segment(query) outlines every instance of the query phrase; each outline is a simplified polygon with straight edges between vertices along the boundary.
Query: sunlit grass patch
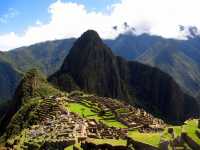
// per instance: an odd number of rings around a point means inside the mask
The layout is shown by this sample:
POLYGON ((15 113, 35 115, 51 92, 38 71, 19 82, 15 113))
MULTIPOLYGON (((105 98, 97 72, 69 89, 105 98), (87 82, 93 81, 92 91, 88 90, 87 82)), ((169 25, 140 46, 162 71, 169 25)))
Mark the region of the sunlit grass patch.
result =
POLYGON ((81 116, 87 118, 91 119, 95 119, 97 121, 101 121, 105 124, 111 127, 113 126, 114 127, 121 128, 125 128, 127 127, 115 119, 115 116, 110 111, 105 113, 105 114, 101 116, 97 113, 99 112, 91 111, 93 110, 92 106, 89 107, 83 104, 79 103, 69 103, 69 106, 68 104, 69 111, 77 113, 81 116))
POLYGON ((159 133, 141 133, 137 131, 130 131, 128 134, 130 138, 134 139, 136 141, 144 143, 157 147, 159 146, 161 134, 159 133))
POLYGON ((111 144, 113 146, 126 146, 127 145, 127 141, 126 140, 118 139, 119 140, 113 139, 88 139, 89 142, 96 144, 111 144))

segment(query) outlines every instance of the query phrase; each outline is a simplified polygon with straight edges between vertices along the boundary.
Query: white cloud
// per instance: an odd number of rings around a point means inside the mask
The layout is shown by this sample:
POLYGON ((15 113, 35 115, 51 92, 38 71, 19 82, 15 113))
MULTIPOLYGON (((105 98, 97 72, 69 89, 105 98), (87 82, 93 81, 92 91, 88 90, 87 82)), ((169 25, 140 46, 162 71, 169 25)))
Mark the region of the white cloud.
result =
POLYGON ((41 21, 36 21, 36 25, 28 27, 24 34, 20 36, 15 33, 11 33, 0 35, 0 50, 6 50, 17 47, 43 41, 50 40, 72 37, 76 37, 80 36, 80 34, 88 29, 94 29, 98 31, 102 38, 112 38, 116 37, 119 33, 124 31, 123 23, 127 22, 129 26, 134 27, 139 33, 146 32, 153 34, 161 35, 165 37, 173 37, 175 38, 180 37, 179 29, 179 25, 190 26, 196 26, 200 29, 200 17, 199 19, 200 9, 198 8, 200 5, 200 0, 122 0, 118 4, 114 4, 110 6, 108 6, 106 12, 87 11, 84 5, 68 2, 63 2, 59 0, 50 5, 48 11, 51 16, 51 21, 45 24, 40 22, 41 21), (118 25, 117 31, 113 30, 113 26, 118 25))

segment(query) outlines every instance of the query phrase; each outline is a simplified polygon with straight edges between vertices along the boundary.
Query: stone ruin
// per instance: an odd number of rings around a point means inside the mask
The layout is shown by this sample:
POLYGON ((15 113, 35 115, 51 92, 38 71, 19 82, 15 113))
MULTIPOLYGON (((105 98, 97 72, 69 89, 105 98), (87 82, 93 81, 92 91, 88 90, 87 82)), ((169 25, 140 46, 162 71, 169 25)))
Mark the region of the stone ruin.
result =
POLYGON ((82 103, 82 99, 87 99, 85 100, 90 101, 95 107, 95 105, 103 111, 106 112, 111 111, 115 116, 118 121, 125 125, 131 130, 139 129, 140 132, 159 132, 164 130, 162 129, 166 127, 166 125, 163 120, 154 117, 149 113, 148 113, 145 111, 143 109, 134 107, 129 104, 125 102, 114 100, 110 98, 100 97, 99 97, 92 95, 82 96, 73 94, 73 96, 70 96, 70 99, 73 99, 75 102, 82 103), (120 112, 120 110, 125 110, 125 112, 120 112))
POLYGON ((44 104, 41 105, 41 110, 45 110, 43 111, 37 112, 40 114, 41 118, 41 123, 36 125, 34 125, 25 133, 26 137, 29 137, 29 142, 36 140, 39 137, 44 137, 46 145, 48 143, 52 145, 56 143, 62 143, 65 145, 78 143, 87 139, 88 138, 96 138, 101 139, 105 138, 110 139, 125 139, 127 135, 128 131, 127 129, 120 129, 112 127, 107 126, 101 122, 97 122, 96 120, 92 119, 81 118, 78 114, 70 112, 69 112, 67 108, 63 108, 62 101, 64 100, 68 100, 67 98, 57 97, 49 97, 45 99, 44 104), (48 107, 51 102, 51 108, 48 107))

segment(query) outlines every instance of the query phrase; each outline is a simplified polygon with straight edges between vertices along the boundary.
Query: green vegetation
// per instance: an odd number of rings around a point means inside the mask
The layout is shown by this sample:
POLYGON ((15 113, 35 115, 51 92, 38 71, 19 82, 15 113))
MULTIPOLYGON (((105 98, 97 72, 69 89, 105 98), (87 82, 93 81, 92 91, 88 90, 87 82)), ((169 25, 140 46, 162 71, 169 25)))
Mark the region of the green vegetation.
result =
POLYGON ((60 75, 57 79, 57 77, 50 77, 48 80, 57 88, 63 91, 69 91, 67 92, 71 91, 78 90, 80 89, 76 83, 74 82, 73 78, 72 78, 67 74, 63 73, 65 74, 60 75))
POLYGON ((200 131, 198 128, 198 124, 197 120, 188 120, 190 121, 186 121, 184 126, 183 127, 183 132, 186 132, 188 135, 189 136, 197 143, 200 144, 200 140, 197 136, 195 132, 196 132, 196 130, 200 131))
POLYGON ((47 81, 45 77, 36 69, 31 69, 33 70, 28 71, 23 78, 21 82, 16 91, 15 99, 20 99, 22 102, 25 101, 30 98, 34 97, 43 96, 47 96, 52 94, 53 95, 57 94, 59 91, 51 86, 47 81))
POLYGON ((21 130, 30 126, 31 125, 35 124, 40 120, 38 120, 40 116, 38 116, 37 112, 37 108, 38 110, 40 103, 43 101, 39 98, 33 98, 35 99, 30 99, 29 102, 24 104, 23 107, 21 107, 19 111, 15 114, 10 122, 10 123, 7 128, 6 133, 6 137, 11 137, 11 136, 19 134, 21 130))
MULTIPOLYGON (((40 110, 44 100, 42 97, 53 95, 55 95, 59 93, 59 91, 48 84, 47 80, 45 78, 38 70, 34 69, 33 69, 26 73, 26 74, 22 80, 16 91, 16 93, 14 97, 14 100, 17 105, 15 106, 18 111, 14 115, 9 117, 13 117, 12 118, 8 126, 5 134, 6 139, 11 137, 14 135, 18 135, 23 129, 27 128, 32 125, 38 123, 40 116, 39 112, 42 111, 46 111, 44 110, 40 110)), ((51 103, 48 105, 52 105, 51 103)))
POLYGON ((11 100, 12 97, 19 82, 21 78, 21 73, 13 67, 13 66, 6 62, 1 60, 1 57, 0 60, 0 104, 2 100, 8 101, 6 100, 11 100))
POLYGON ((73 150, 73 146, 75 145, 71 145, 69 146, 64 149, 65 150, 73 150))
MULTIPOLYGON (((118 139, 120 140, 110 139, 95 139, 91 138, 87 140, 88 142, 93 143, 97 145, 102 144, 111 144, 113 146, 126 146, 127 145, 127 141, 126 140, 118 139)), ((82 150, 81 146, 80 148, 81 144, 74 144, 76 145, 67 146, 69 147, 65 148, 65 150, 73 150, 73 147, 76 147, 80 149, 81 150, 82 150)))
POLYGON ((113 146, 126 146, 127 145, 127 141, 126 140, 118 139, 120 140, 110 139, 91 139, 91 137, 88 141, 95 144, 111 144, 113 146))
POLYGON ((71 112, 75 112, 78 113, 83 117, 87 117, 96 115, 96 113, 91 111, 91 109, 79 103, 70 103, 69 105, 69 109, 71 112))
MULTIPOLYGON (((200 140, 197 136, 195 132, 196 132, 196 130, 200 131, 200 129, 198 129, 198 121, 194 119, 195 120, 189 120, 184 123, 184 125, 180 126, 170 126, 170 128, 173 128, 174 132, 174 138, 175 138, 181 135, 182 131, 183 132, 187 133, 188 136, 192 138, 195 142, 200 144, 200 140)), ((164 132, 162 134, 161 138, 164 140, 168 140, 172 139, 171 135, 167 132, 168 128, 166 128, 164 132)))
POLYGON ((200 144, 200 140, 197 136, 195 132, 197 130, 199 130, 197 126, 197 120, 189 120, 191 121, 186 121, 184 125, 182 126, 171 126, 167 128, 161 133, 141 133, 137 131, 129 131, 129 137, 130 137, 137 141, 146 143, 147 144, 154 145, 152 146, 158 147, 160 142, 160 140, 169 141, 173 139, 173 138, 168 132, 168 128, 173 128, 174 134, 174 138, 176 138, 181 135, 182 132, 186 132, 195 142, 200 144))
MULTIPOLYGON (((17 112, 12 118, 10 122, 4 135, 5 141, 12 144, 19 139, 18 149, 20 149, 20 146, 26 146, 26 142, 33 147, 37 147, 41 146, 44 141, 46 137, 42 135, 36 138, 30 142, 26 134, 26 130, 29 130, 30 127, 35 124, 38 124, 40 120, 40 111, 45 112, 43 105, 46 101, 42 97, 59 94, 59 90, 55 89, 53 86, 49 85, 44 76, 41 75, 37 70, 33 69, 26 74, 21 83, 16 93, 16 98, 22 101, 22 103, 19 108, 20 108, 17 112)), ((100 121, 107 125, 111 127, 124 128, 128 128, 118 121, 113 113, 109 109, 101 110, 97 103, 93 103, 87 99, 87 97, 84 93, 75 91, 77 92, 72 92, 70 96, 73 96, 73 94, 78 94, 82 96, 80 102, 73 102, 67 103, 63 102, 62 104, 70 110, 68 111, 78 113, 82 117, 90 119, 95 119, 96 121, 100 121)), ((138 131, 129 131, 128 136, 132 138, 137 141, 145 143, 153 146, 158 147, 161 140, 172 140, 171 135, 167 132, 167 128, 163 133, 141 133, 138 131)), ((175 134, 175 138, 183 132, 187 132, 187 133, 195 142, 200 143, 200 139, 196 136, 195 132, 197 129, 197 120, 192 120, 187 122, 182 126, 172 126, 175 134)), ((122 145, 126 145, 126 140, 104 139, 88 139, 92 142, 96 144, 111 144, 114 146, 122 145)), ((127 109, 118 109, 117 112, 122 113, 127 113, 127 109)), ((51 108, 53 104, 50 102, 48 102, 47 108, 51 108)), ((65 149, 70 150, 74 147, 70 146, 65 149)), ((73 146, 80 147, 80 143, 73 146)), ((51 109, 46 113, 48 114, 51 109)))
POLYGON ((181 135, 182 130, 182 126, 171 126, 167 128, 166 128, 161 135, 161 139, 165 141, 169 141, 173 139, 173 136, 172 138, 171 134, 168 133, 168 128, 173 128, 174 134, 174 138, 176 138, 181 135))
POLYGON ((79 149, 80 150, 82 150, 80 142, 79 144, 71 145, 65 148, 65 150, 73 150, 73 147, 75 147, 79 149))
POLYGON ((160 133, 141 133, 137 131, 131 131, 128 133, 129 137, 130 137, 139 142, 142 142, 153 146, 158 147, 160 142, 160 133))
POLYGON ((68 107, 71 112, 73 112, 77 113, 83 117, 84 117, 97 120, 97 121, 101 121, 106 124, 106 125, 115 127, 120 128, 125 128, 127 127, 115 119, 115 116, 111 113, 113 112, 106 112, 104 115, 100 116, 99 113, 100 109, 99 111, 97 108, 94 110, 95 105, 93 104, 94 105, 84 102, 83 104, 81 103, 69 103, 69 106, 68 107))

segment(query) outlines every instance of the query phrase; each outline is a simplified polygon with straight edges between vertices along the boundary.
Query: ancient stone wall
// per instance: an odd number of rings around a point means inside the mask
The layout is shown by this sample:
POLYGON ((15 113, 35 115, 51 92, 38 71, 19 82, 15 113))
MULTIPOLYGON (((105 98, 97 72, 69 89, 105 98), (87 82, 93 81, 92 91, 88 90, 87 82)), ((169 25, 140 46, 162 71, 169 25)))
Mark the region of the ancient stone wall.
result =
POLYGON ((62 150, 68 146, 71 145, 75 144, 75 141, 62 141, 64 142, 60 141, 58 142, 45 142, 42 147, 42 149, 55 150, 62 150))
POLYGON ((158 150, 160 149, 153 146, 143 143, 136 141, 130 138, 128 138, 127 141, 127 146, 129 147, 133 147, 137 150, 158 150))
POLYGON ((186 143, 194 150, 200 150, 200 145, 198 144, 193 140, 185 133, 182 133, 181 136, 186 143))
POLYGON ((99 144, 97 145, 93 143, 85 142, 86 143, 82 143, 81 146, 83 149, 84 150, 127 150, 129 149, 125 146, 113 146, 109 144, 99 144))

